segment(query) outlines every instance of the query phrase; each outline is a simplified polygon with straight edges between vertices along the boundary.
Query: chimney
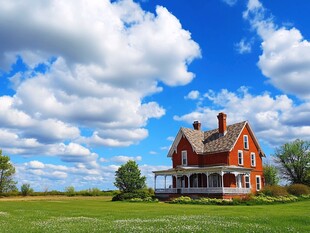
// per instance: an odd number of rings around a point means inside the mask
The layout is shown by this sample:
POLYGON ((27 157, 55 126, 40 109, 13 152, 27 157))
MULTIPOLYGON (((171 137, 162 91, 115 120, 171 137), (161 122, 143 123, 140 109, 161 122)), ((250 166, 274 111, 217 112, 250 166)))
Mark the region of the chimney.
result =
POLYGON ((200 122, 196 120, 195 122, 194 120, 193 126, 195 130, 200 130, 201 128, 201 123, 200 122))
POLYGON ((225 113, 221 112, 222 113, 219 113, 217 117, 218 119, 218 126, 219 134, 220 136, 224 136, 227 133, 226 120, 227 115, 225 113))

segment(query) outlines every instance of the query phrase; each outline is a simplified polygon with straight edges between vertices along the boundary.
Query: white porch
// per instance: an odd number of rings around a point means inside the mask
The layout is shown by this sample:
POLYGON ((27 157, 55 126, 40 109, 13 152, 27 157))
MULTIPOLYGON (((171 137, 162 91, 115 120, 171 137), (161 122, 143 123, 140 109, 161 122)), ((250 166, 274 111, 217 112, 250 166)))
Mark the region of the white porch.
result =
POLYGON ((246 194, 251 192, 251 188, 235 188, 222 187, 218 188, 179 188, 181 189, 175 188, 159 189, 155 189, 155 193, 162 194, 170 194, 168 193, 174 194, 178 194, 176 193, 183 194, 246 194))
POLYGON ((155 194, 222 194, 220 195, 229 194, 237 195, 240 194, 246 194, 251 192, 251 188, 250 175, 251 169, 234 166, 215 166, 211 167, 180 167, 163 171, 154 171, 155 176, 154 185, 155 194), (157 184, 159 176, 163 178, 161 185, 157 184), (166 181, 169 178, 170 183, 166 181))

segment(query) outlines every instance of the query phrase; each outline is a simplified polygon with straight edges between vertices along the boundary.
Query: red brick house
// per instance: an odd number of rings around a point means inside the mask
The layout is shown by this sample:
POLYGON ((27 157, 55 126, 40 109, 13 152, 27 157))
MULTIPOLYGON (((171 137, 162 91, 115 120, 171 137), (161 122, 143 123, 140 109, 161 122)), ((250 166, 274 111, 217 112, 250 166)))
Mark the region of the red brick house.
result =
POLYGON ((249 193, 255 193, 263 188, 263 179, 262 159, 265 155, 260 146, 248 122, 245 121, 226 126, 226 119, 227 115, 224 113, 219 113, 218 118, 218 128, 210 131, 201 131, 201 124, 198 120, 193 123, 193 129, 185 128, 180 129, 169 151, 168 155, 172 160, 173 167, 171 169, 159 171, 154 171, 155 177, 155 193, 158 198, 168 198, 181 195, 196 196, 207 196, 223 198, 231 198, 235 196, 243 196, 249 193), (159 177, 163 178, 164 187, 156 188, 159 177), (166 184, 167 177, 170 177, 171 184, 168 188, 166 184))

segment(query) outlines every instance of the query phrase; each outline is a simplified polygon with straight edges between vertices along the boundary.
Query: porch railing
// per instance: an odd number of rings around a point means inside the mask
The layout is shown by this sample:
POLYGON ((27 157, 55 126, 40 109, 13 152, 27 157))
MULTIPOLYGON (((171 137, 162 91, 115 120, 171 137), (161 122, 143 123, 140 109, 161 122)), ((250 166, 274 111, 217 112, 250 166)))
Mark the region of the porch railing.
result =
POLYGON ((213 187, 205 188, 207 187, 197 188, 192 187, 190 188, 173 188, 161 189, 157 189, 156 188, 155 193, 161 194, 160 193, 166 194, 170 193, 189 194, 195 194, 199 193, 208 194, 214 194, 218 193, 225 194, 246 194, 251 192, 251 189, 249 188, 243 188, 217 187, 213 187))

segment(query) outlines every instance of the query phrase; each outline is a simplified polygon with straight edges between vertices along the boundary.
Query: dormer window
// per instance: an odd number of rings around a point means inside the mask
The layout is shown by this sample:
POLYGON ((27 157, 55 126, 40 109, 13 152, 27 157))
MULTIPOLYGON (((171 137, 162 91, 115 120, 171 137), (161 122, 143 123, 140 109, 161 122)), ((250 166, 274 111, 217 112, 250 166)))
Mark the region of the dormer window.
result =
POLYGON ((244 135, 243 139, 244 145, 244 149, 249 149, 248 135, 244 135))
POLYGON ((187 166, 187 152, 188 151, 184 150, 182 152, 182 165, 187 166))

